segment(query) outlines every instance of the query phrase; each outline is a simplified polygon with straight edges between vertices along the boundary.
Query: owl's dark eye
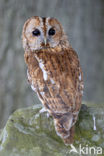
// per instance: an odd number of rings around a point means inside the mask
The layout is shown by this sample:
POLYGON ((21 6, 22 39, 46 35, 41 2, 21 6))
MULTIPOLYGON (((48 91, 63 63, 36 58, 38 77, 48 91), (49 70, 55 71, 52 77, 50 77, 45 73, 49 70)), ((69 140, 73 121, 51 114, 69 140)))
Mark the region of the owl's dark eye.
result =
POLYGON ((51 36, 55 35, 55 29, 54 28, 50 28, 49 32, 47 33, 51 36))
POLYGON ((32 32, 33 36, 39 36, 40 35, 40 31, 37 29, 36 29, 32 32))

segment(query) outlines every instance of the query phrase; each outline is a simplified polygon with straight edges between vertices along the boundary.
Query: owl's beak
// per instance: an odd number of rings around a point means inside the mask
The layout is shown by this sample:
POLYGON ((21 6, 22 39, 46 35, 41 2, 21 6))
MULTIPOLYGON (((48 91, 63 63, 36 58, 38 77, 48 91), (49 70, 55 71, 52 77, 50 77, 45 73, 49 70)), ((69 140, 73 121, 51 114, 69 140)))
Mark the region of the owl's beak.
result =
POLYGON ((47 44, 47 40, 48 39, 44 38, 44 43, 46 47, 47 44))

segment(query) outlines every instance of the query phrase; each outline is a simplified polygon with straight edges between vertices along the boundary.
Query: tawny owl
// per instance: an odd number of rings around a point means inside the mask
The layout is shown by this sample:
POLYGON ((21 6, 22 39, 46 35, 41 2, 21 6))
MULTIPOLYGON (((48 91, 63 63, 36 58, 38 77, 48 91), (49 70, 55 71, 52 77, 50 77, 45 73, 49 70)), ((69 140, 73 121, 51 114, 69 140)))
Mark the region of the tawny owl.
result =
POLYGON ((53 118, 56 132, 63 140, 65 144, 69 144, 73 142, 74 132, 74 126, 77 120, 81 105, 81 101, 83 92, 83 77, 79 61, 76 52, 72 49, 64 32, 62 26, 57 19, 48 17, 48 18, 40 17, 36 16, 27 20, 25 24, 24 24, 22 36, 23 41, 23 45, 25 52, 24 56, 28 69, 27 73, 29 81, 33 90, 37 93, 42 103, 45 108, 53 118))

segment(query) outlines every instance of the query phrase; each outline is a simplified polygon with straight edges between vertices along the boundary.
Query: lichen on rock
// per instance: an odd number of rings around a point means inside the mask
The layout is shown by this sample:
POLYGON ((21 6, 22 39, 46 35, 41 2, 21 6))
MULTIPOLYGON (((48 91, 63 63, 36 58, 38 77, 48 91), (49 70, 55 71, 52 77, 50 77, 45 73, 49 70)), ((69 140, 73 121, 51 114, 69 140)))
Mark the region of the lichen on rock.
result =
MULTIPOLYGON (((13 113, 9 118, 5 127, 1 132, 0 130, 0 156, 61 156, 80 155, 77 153, 70 153, 71 147, 70 145, 66 147, 60 137, 58 137, 55 131, 53 122, 52 117, 47 118, 46 112, 41 114, 39 112, 40 108, 41 110, 41 105, 35 105, 35 106, 18 110, 13 113)), ((103 150, 104 144, 104 119, 102 118, 102 114, 104 115, 103 109, 97 108, 91 108, 84 105, 83 104, 80 112, 79 117, 79 118, 76 124, 75 140, 73 145, 77 150, 78 152, 79 148, 79 145, 86 146, 86 145, 90 147, 92 146, 97 147, 97 146, 102 148, 103 150), (93 128, 94 124, 93 118, 93 114, 96 118, 96 132, 93 128)))

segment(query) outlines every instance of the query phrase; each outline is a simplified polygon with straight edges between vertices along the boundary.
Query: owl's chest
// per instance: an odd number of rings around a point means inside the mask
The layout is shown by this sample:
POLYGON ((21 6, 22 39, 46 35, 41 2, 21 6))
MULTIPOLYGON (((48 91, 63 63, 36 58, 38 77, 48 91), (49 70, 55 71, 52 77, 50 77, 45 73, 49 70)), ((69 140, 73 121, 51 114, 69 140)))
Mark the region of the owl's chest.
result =
POLYGON ((50 78, 52 82, 55 81, 60 81, 58 80, 62 81, 60 80, 64 78, 62 77, 67 77, 70 73, 70 66, 69 62, 65 58, 61 56, 62 57, 56 56, 49 56, 47 55, 43 57, 35 57, 37 61, 38 65, 38 67, 37 67, 39 72, 36 75, 37 79, 42 79, 40 80, 48 81, 50 78))
POLYGON ((28 64, 29 72, 29 73, 31 77, 33 82, 38 85, 38 88, 40 85, 42 89, 42 85, 44 88, 44 84, 45 84, 50 87, 53 87, 57 89, 57 85, 60 89, 60 85, 62 87, 63 85, 66 89, 67 87, 69 82, 69 78, 71 73, 70 66, 70 64, 68 60, 65 56, 51 55, 47 54, 43 55, 42 54, 40 55, 35 55, 31 57, 33 58, 30 58, 30 60, 28 64))

